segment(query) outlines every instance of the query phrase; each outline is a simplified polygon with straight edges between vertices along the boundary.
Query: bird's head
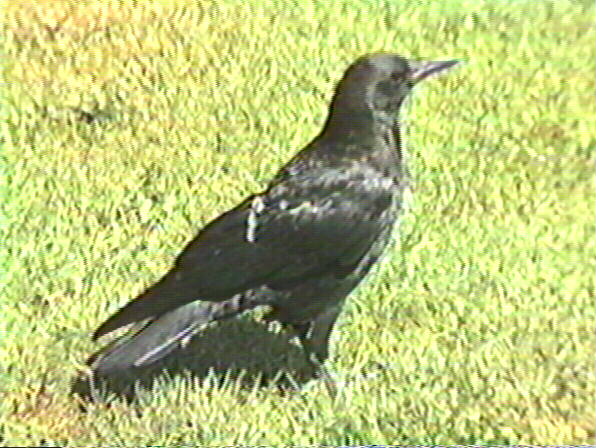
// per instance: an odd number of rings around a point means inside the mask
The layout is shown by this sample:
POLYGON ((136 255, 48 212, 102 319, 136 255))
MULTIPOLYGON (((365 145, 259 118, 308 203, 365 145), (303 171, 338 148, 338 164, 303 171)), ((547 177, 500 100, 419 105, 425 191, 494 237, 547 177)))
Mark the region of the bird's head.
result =
POLYGON ((430 75, 439 72, 456 64, 458 60, 436 61, 418 61, 410 60, 395 54, 381 53, 366 55, 356 60, 346 71, 336 90, 332 105, 332 114, 340 115, 349 114, 355 118, 359 113, 372 114, 376 118, 393 121, 400 106, 411 91, 413 86, 430 75))

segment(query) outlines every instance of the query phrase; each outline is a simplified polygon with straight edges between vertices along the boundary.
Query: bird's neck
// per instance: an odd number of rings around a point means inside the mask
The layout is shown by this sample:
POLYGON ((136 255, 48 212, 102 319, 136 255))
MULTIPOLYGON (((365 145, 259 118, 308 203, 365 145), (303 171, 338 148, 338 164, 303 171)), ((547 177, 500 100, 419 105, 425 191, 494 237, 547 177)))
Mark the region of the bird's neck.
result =
POLYGON ((332 110, 320 136, 322 139, 342 144, 351 146, 355 144, 364 148, 378 147, 380 144, 385 149, 398 151, 400 141, 399 137, 400 131, 399 121, 396 114, 392 114, 380 111, 373 111, 369 109, 365 109, 357 110, 352 109, 344 111, 338 110, 332 110))
POLYGON ((346 113, 335 113, 331 114, 319 138, 322 143, 327 143, 329 148, 335 148, 339 157, 356 157, 367 160, 385 174, 391 176, 398 176, 403 168, 399 121, 395 114, 374 113, 370 110, 360 111, 351 110, 346 113))

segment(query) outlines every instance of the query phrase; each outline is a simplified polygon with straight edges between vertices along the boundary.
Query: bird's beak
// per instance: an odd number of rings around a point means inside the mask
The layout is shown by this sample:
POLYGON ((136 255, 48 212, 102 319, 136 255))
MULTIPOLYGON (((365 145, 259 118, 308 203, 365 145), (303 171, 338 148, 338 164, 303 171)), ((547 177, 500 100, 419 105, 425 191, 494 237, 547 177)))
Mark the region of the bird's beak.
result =
POLYGON ((433 74, 443 70, 451 67, 459 62, 458 60, 449 60, 447 61, 410 61, 411 77, 414 84, 419 82, 429 76, 433 74))

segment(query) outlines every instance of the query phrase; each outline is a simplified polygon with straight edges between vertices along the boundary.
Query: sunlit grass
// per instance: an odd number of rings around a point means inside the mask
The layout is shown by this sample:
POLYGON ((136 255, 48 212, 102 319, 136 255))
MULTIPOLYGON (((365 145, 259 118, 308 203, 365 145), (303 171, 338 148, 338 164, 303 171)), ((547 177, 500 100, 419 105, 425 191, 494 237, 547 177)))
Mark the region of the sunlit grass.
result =
MULTIPOLYGON (((1 425, 5 444, 77 446, 463 444, 588 444, 594 436, 594 146, 594 9, 572 1, 453 1, 423 3, 353 0, 336 1, 202 2, 45 1, 10 1, 3 16, 3 157, 6 162, 3 239, 7 256, 3 308, 1 425), (119 399, 81 409, 69 387, 88 355, 98 347, 88 337, 97 325, 167 270, 179 250, 205 223, 264 186, 277 169, 319 132, 335 84, 348 64, 360 54, 382 50, 428 59, 460 58, 464 64, 418 88, 404 118, 416 199, 402 225, 402 238, 379 273, 353 295, 333 337, 334 354, 330 363, 344 385, 338 401, 331 400, 320 383, 309 383, 301 394, 245 383, 239 375, 179 373, 165 374, 131 405, 119 399)), ((267 366, 271 357, 283 356, 255 329, 243 338, 243 327, 228 322, 217 335, 232 334, 221 350, 267 366)))

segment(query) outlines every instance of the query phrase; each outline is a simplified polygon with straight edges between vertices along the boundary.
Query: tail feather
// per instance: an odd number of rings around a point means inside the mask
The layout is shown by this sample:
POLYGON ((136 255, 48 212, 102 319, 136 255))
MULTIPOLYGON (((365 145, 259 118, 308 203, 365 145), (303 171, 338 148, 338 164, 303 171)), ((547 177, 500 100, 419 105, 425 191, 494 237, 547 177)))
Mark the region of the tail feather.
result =
POLYGON ((176 277, 169 272, 159 281, 123 307, 110 317, 97 328, 92 337, 94 341, 102 336, 126 325, 148 319, 156 320, 156 317, 163 315, 174 308, 175 304, 183 293, 181 287, 175 284, 176 277))
POLYGON ((240 295, 223 302, 216 303, 197 301, 185 305, 149 321, 133 327, 129 332, 91 357, 89 361, 91 367, 96 373, 101 374, 137 367, 142 367, 161 359, 191 338, 198 331, 208 323, 234 316, 248 308, 240 295))

